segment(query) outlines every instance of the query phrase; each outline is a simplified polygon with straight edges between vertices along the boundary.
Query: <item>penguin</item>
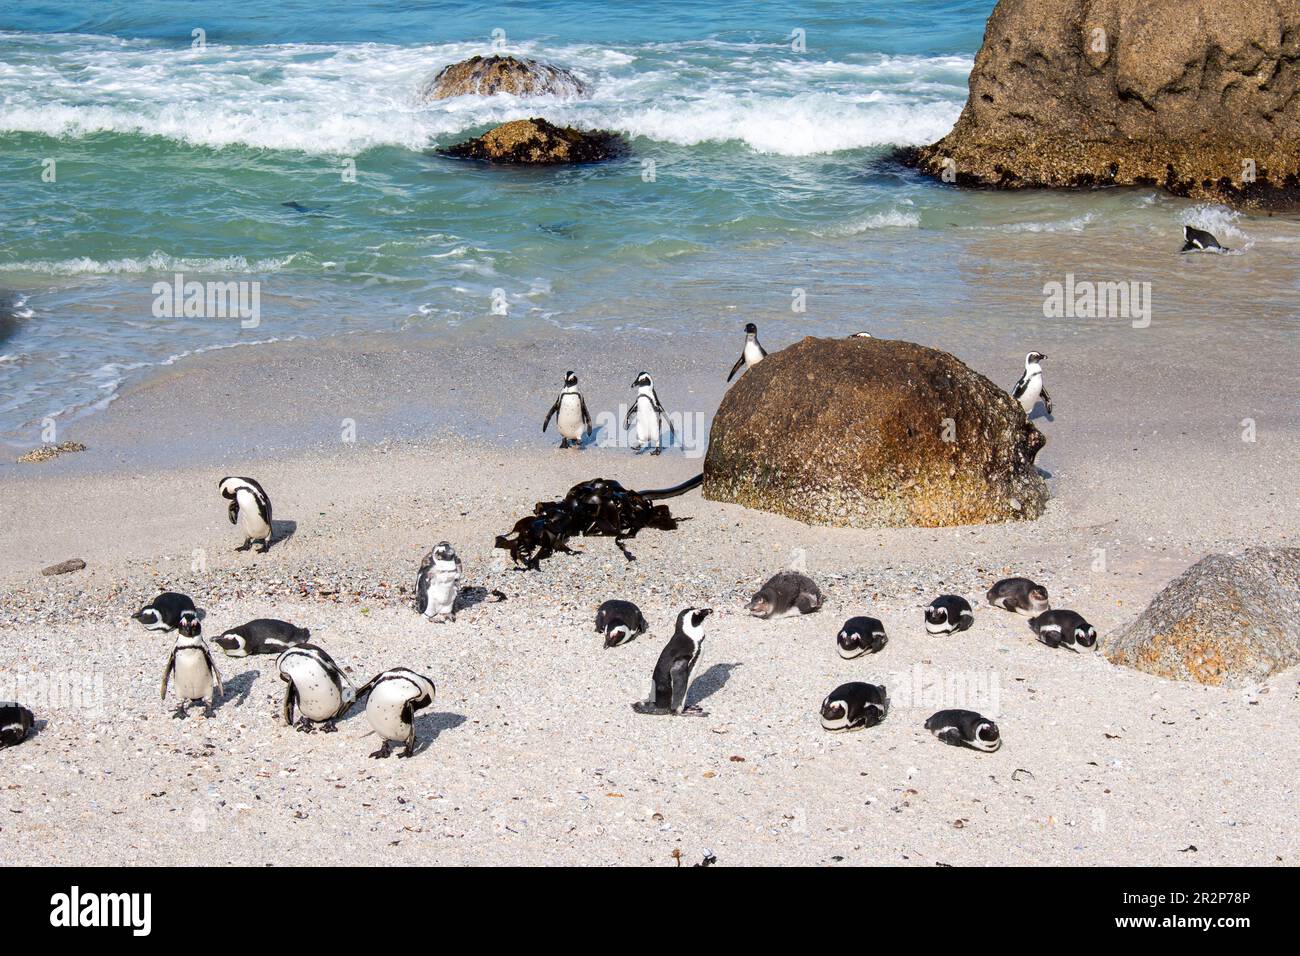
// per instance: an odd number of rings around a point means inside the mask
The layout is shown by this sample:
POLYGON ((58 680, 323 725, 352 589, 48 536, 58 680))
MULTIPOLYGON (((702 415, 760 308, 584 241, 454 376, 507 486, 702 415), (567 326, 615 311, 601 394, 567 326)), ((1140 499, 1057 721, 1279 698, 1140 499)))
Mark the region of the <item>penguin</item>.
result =
POLYGON ((583 437, 591 432, 591 421, 584 398, 577 390, 577 375, 571 370, 566 373, 564 387, 547 414, 541 430, 546 431, 552 416, 556 416, 557 428, 562 437, 560 448, 576 447, 581 449, 583 437))
POLYGON ((32 711, 17 702, 0 702, 0 749, 17 745, 26 739, 35 721, 32 711))
POLYGON ((462 574, 462 563, 449 542, 442 541, 422 559, 417 578, 417 611, 436 624, 455 620, 454 607, 462 574))
POLYGON ((792 571, 781 571, 767 581, 745 606, 754 617, 769 619, 813 613, 823 605, 823 597, 817 585, 805 575, 792 571))
POLYGON ((170 678, 175 671, 176 689, 181 701, 173 717, 180 718, 185 716, 191 703, 198 700, 205 700, 205 716, 212 716, 213 705, 223 694, 221 679, 209 649, 201 634, 200 624, 197 620, 180 628, 180 634, 169 657, 163 674, 160 697, 165 701, 170 678))
POLYGON ((871 339, 875 337, 871 333, 864 331, 860 331, 855 333, 850 334, 847 338, 854 339, 871 339))
POLYGON ((973 624, 974 616, 969 602, 960 596, 952 595, 940 595, 925 608, 926 631, 931 634, 941 634, 954 633, 968 629, 973 624))
POLYGON ((289 648, 279 655, 276 664, 279 677, 286 685, 281 714, 285 726, 294 726, 295 706, 300 716, 295 728, 301 732, 313 732, 316 723, 321 724, 322 731, 327 733, 336 732, 335 721, 345 714, 356 700, 357 694, 356 688, 327 652, 313 643, 303 643, 289 648))
POLYGON ((886 645, 888 640, 882 623, 878 620, 870 617, 857 616, 847 620, 837 635, 837 647, 839 655, 845 659, 852 659, 870 653, 877 653, 886 645))
POLYGON ((604 647, 609 648, 629 643, 648 629, 648 625, 640 609, 630 601, 612 599, 600 604, 595 617, 595 631, 604 635, 604 647))
POLYGON ((1219 242, 1216 237, 1209 232, 1184 224, 1184 244, 1180 251, 1182 253, 1193 251, 1222 252, 1230 251, 1219 242))
POLYGON ((690 677, 700 655, 705 634, 704 621, 713 611, 708 608, 686 608, 679 613, 674 633, 660 655, 654 670, 649 694, 646 700, 632 704, 633 711, 641 714, 660 715, 706 715, 698 706, 686 707, 686 699, 690 677))
POLYGON ((141 623, 149 630, 168 631, 177 629, 183 620, 198 620, 197 610, 191 598, 184 594, 176 592, 162 592, 133 615, 133 619, 141 623))
POLYGON ((850 731, 875 726, 885 719, 888 708, 886 687, 862 682, 851 682, 840 685, 825 698, 820 708, 820 718, 823 728, 829 731, 850 731))
POLYGON ((758 341, 756 325, 752 322, 745 325, 746 338, 741 354, 732 368, 727 378, 728 384, 734 378, 743 365, 747 371, 767 356, 767 352, 758 341))
POLYGON ((1096 643, 1097 637, 1095 629, 1076 611, 1061 609, 1047 611, 1031 618, 1028 623, 1041 642, 1052 648, 1077 644, 1086 648, 1092 648, 1096 643))
POLYGON ((642 371, 631 386, 638 389, 638 396, 628 411, 625 420, 625 430, 630 428, 633 417, 636 418, 636 444, 635 449, 639 452, 652 445, 654 449, 651 454, 657 456, 662 452, 660 416, 666 421, 670 430, 670 446, 675 440, 675 430, 671 420, 657 396, 652 379, 648 372, 642 371))
POLYGON ((245 537, 244 543, 235 550, 248 551, 254 541, 260 542, 258 553, 267 553, 273 532, 272 509, 269 497, 257 481, 246 477, 226 477, 220 481, 219 486, 222 496, 230 500, 228 514, 231 525, 238 524, 245 537))
POLYGON ((397 757, 412 757, 417 742, 414 723, 414 713, 432 704, 437 690, 432 680, 409 669, 400 667, 386 670, 377 675, 357 692, 356 699, 368 695, 366 715, 371 726, 383 739, 383 745, 378 750, 370 754, 370 758, 386 758, 390 755, 392 743, 404 743, 405 749, 397 757))
POLYGON ((212 640, 227 657, 236 658, 262 654, 280 654, 291 647, 308 641, 310 637, 309 629, 297 627, 289 622, 275 619, 254 619, 242 625, 227 630, 212 640))
POLYGON ((938 711, 925 721, 925 728, 941 741, 956 746, 965 746, 985 752, 997 751, 1002 743, 997 724, 974 711, 955 709, 938 711))
POLYGON ((1025 577, 1013 577, 997 581, 987 593, 987 600, 990 605, 1022 615, 1031 617, 1050 608, 1048 593, 1046 588, 1025 577))
POLYGON ((1024 372, 1012 391, 1012 395, 1020 404, 1026 415, 1030 415, 1041 397, 1048 415, 1053 415, 1053 408, 1050 396, 1045 388, 1041 363, 1047 356, 1034 350, 1026 354, 1024 372))

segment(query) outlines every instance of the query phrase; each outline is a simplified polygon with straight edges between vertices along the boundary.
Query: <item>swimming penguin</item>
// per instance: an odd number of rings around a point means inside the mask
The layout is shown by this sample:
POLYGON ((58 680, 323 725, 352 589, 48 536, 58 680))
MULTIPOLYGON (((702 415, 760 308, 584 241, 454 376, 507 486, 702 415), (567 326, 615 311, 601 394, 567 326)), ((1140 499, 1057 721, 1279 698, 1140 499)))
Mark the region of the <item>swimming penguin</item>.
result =
POLYGON ((757 337, 757 327, 753 322, 746 324, 745 329, 746 336, 741 355, 731 369, 726 381, 730 382, 743 365, 747 370, 760 362, 767 354, 766 350, 760 344, 757 337))
POLYGON ((688 714, 702 716, 706 714, 698 706, 686 707, 686 697, 691 674, 700 655, 704 638, 704 621, 713 611, 708 608, 686 608, 679 613, 674 633, 660 655, 654 670, 649 694, 647 700, 632 704, 633 711, 641 714, 662 715, 670 714, 677 715, 688 714))
POLYGON ((953 633, 965 630, 973 624, 974 616, 969 602, 960 596, 952 595, 941 595, 929 604, 924 611, 927 632, 934 634, 942 634, 953 633))
POLYGON ((205 715, 211 716, 214 702, 223 694, 221 679, 208 647, 201 635, 199 622, 195 620, 192 624, 183 625, 180 629, 180 634, 166 664, 161 687, 161 699, 165 700, 170 679, 175 672, 176 689, 181 701, 173 716, 179 718, 186 715, 189 705, 194 701, 201 700, 205 701, 205 715))
POLYGON ((1184 229, 1184 236, 1185 242, 1180 252, 1185 253, 1191 251, 1200 251, 1223 252, 1230 251, 1219 242, 1216 237, 1209 232, 1185 224, 1184 229))
POLYGON ((247 551, 255 540, 260 543, 258 553, 267 553, 273 532, 272 509, 269 497, 257 481, 246 477, 225 477, 218 483, 222 496, 230 500, 228 514, 231 525, 238 524, 245 537, 244 543, 235 550, 247 551))
POLYGON ((1032 616, 1048 610, 1050 606, 1047 589, 1025 577, 1013 577, 997 581, 987 593, 987 600, 990 605, 1025 616, 1032 616))
POLYGON ((162 592, 131 616, 150 630, 167 631, 176 629, 184 618, 197 620, 197 610, 191 598, 184 594, 176 592, 162 592))
POLYGON ((324 650, 315 644, 303 643, 285 650, 278 658, 276 664, 280 679, 286 683, 285 696, 282 706, 281 715, 286 726, 294 726, 295 707, 301 716, 295 728, 302 732, 311 732, 318 722, 325 733, 336 732, 335 721, 343 716, 356 700, 357 692, 350 679, 324 650))
POLYGON ((417 743, 414 722, 414 713, 432 704, 436 691, 433 680, 406 668, 393 668, 380 673, 360 689, 356 695, 357 699, 368 694, 366 715, 371 726, 384 740, 380 749, 370 754, 371 758, 388 758, 393 743, 403 743, 406 749, 397 756, 411 758, 417 743))
POLYGON ((886 687, 862 682, 850 682, 839 686, 823 700, 820 711, 821 724, 827 731, 850 731, 875 726, 885 718, 888 708, 886 687))
POLYGON ((297 627, 289 622, 275 619, 254 619, 242 625, 227 630, 212 640, 229 657, 236 658, 262 654, 280 654, 291 647, 308 641, 310 637, 309 629, 297 627))
POLYGON ((879 652, 887 643, 887 637, 882 623, 876 619, 864 616, 856 616, 846 621, 837 636, 837 647, 839 655, 845 659, 852 659, 865 654, 879 652))
POLYGON ((30 731, 35 719, 33 714, 27 707, 15 702, 0 702, 0 749, 16 745, 25 740, 30 731))
POLYGON ((1035 351, 1026 354, 1024 372, 1012 391, 1012 397, 1018 400, 1027 416, 1031 413, 1041 397, 1048 415, 1052 415, 1053 409, 1050 397, 1045 387, 1041 363, 1048 356, 1035 351))
POLYGON ((822 606, 823 597, 817 585, 805 575, 792 571, 781 571, 767 581, 745 606, 754 617, 769 619, 813 613, 822 606))
POLYGON ((1028 623, 1041 642, 1052 648, 1075 644, 1087 648, 1094 647, 1097 638, 1095 629, 1080 615, 1076 611, 1062 609, 1047 611, 1030 619, 1028 623))
POLYGON ((455 620, 454 607, 462 574, 462 565, 458 556, 448 541, 442 541, 430 552, 423 559, 418 572, 416 609, 430 620, 439 623, 455 620))
POLYGON ((595 631, 604 635, 604 647, 609 648, 628 643, 647 630, 648 625, 640 609, 634 603, 624 600, 612 599, 600 604, 595 617, 595 631))
POLYGON ((625 420, 625 430, 631 427, 632 417, 636 417, 636 450, 640 451, 649 446, 654 445, 653 455, 658 455, 662 452, 660 416, 666 421, 670 430, 670 446, 675 439, 675 430, 671 420, 659 400, 649 373, 642 371, 631 386, 638 389, 638 397, 628 411, 625 420))
POLYGON ((986 752, 997 751, 1002 743, 997 725, 992 721, 973 711, 957 709, 938 711, 925 721, 925 728, 941 741, 956 746, 966 746, 986 752))
POLYGON ((581 447, 584 436, 591 432, 591 421, 584 398, 577 390, 577 375, 571 370, 566 373, 564 387, 547 414, 541 430, 546 431, 552 416, 556 416, 557 428, 562 437, 560 448, 581 447))

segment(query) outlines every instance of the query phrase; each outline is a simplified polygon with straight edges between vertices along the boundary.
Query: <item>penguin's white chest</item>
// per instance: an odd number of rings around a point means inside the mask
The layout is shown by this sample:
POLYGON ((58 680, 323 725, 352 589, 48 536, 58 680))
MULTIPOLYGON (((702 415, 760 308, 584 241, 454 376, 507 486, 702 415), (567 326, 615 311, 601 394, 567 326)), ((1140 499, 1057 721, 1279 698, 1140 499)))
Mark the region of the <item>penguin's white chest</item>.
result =
POLYGON ((249 490, 241 490, 236 493, 236 498, 239 508, 239 525, 242 531, 249 537, 259 539, 270 532, 270 528, 262 517, 254 496, 249 490))
POLYGON ((429 584, 427 592, 427 603, 422 612, 427 616, 432 616, 451 613, 456 599, 460 574, 453 562, 438 562, 429 573, 429 584))
POLYGON ((367 702, 366 716, 372 728, 385 739, 395 741, 404 741, 411 735, 411 724, 402 718, 402 712, 407 703, 423 693, 412 682, 404 679, 389 679, 378 683, 370 693, 367 702))
POLYGON ((335 717, 341 709, 344 702, 342 690, 319 664, 308 657, 295 655, 288 658, 281 665, 281 673, 291 678, 297 695, 298 709, 312 721, 324 721, 335 717))
POLYGON ((748 339, 745 344, 743 353, 745 361, 747 367, 758 364, 763 359, 763 354, 757 342, 748 339))
POLYGON ((567 393, 561 397, 557 421, 557 426, 560 433, 564 438, 571 440, 580 440, 584 432, 581 410, 581 397, 576 393, 567 393))
POLYGON ((1020 397, 1020 402, 1026 414, 1030 413, 1038 402, 1042 393, 1043 381, 1041 372, 1031 374, 1024 392, 1020 397))
POLYGON ((660 427, 659 416, 648 396, 642 395, 637 398, 636 419, 636 431, 638 442, 643 443, 656 443, 660 435, 660 427))
POLYGON ((189 700, 205 699, 211 691, 212 677, 205 654, 198 648, 185 648, 176 651, 174 665, 174 678, 177 692, 182 699, 189 700))

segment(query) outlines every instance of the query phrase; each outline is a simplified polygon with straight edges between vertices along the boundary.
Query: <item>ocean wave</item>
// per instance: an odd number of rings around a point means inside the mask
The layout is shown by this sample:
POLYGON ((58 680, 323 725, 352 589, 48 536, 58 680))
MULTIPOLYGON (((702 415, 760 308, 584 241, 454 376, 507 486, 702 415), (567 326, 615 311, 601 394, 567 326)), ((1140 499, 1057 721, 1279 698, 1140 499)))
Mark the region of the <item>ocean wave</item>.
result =
POLYGON ((920 217, 918 213, 901 210, 888 210, 830 226, 809 230, 812 234, 820 238, 847 238, 886 228, 918 228, 920 224, 920 217))
POLYGON ((87 257, 81 257, 61 260, 41 260, 0 263, 0 272, 64 276, 136 274, 170 272, 266 274, 278 272, 295 260, 296 255, 250 261, 243 256, 186 258, 173 256, 157 251, 146 257, 117 259, 102 261, 87 257))

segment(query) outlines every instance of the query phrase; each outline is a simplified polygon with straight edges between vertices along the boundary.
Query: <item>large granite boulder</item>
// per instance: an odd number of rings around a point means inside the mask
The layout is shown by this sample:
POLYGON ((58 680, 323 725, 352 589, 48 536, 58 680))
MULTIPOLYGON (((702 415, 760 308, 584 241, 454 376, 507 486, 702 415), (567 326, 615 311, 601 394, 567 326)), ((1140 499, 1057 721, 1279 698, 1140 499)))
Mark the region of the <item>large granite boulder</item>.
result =
POLYGON ((911 155, 925 171, 960 184, 1012 187, 1029 186, 1157 185, 1179 195, 1251 205, 1290 207, 1300 202, 1300 4, 1294 0, 999 0, 988 22, 983 44, 971 72, 969 98, 951 134, 911 155))
POLYGON ((445 155, 504 164, 529 165, 549 165, 596 162, 617 156, 626 150, 626 143, 619 134, 603 131, 582 131, 569 127, 558 127, 541 118, 507 122, 478 137, 441 150, 445 155))
POLYGON ((512 94, 518 96, 549 95, 568 97, 584 97, 589 95, 589 88, 577 75, 568 70, 523 57, 493 55, 488 57, 478 56, 446 66, 423 85, 420 94, 421 101, 427 102, 462 95, 483 95, 512 94))
POLYGON ((1300 663, 1300 548, 1251 548, 1239 556, 1208 554, 1157 594, 1148 607, 1134 622, 1102 643, 1109 660, 1164 677, 1215 685, 1242 686, 1254 684, 1281 670, 1300 663))
POLYGON ((712 424, 704 472, 704 497, 781 514, 811 524, 860 527, 941 526, 1035 518, 1041 514, 1049 495, 1033 460, 1046 441, 1009 394, 947 353, 907 342, 870 338, 830 339, 809 337, 751 367, 727 393, 712 424))

